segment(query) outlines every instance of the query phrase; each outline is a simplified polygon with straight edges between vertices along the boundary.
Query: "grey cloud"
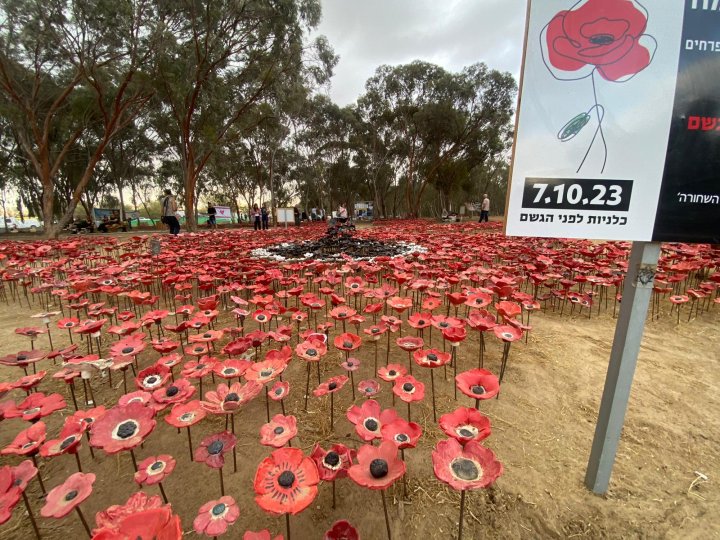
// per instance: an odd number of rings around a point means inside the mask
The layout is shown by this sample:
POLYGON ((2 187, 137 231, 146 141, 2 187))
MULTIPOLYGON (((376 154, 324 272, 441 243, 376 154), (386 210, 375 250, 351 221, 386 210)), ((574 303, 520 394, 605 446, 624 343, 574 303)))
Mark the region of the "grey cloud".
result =
POLYGON ((333 80, 330 95, 340 106, 354 102, 363 91, 365 82, 380 64, 396 65, 419 59, 439 64, 449 70, 456 71, 481 60, 492 68, 510 72, 517 77, 520 70, 526 6, 526 0, 322 0, 323 20, 317 32, 326 35, 340 58, 333 80))

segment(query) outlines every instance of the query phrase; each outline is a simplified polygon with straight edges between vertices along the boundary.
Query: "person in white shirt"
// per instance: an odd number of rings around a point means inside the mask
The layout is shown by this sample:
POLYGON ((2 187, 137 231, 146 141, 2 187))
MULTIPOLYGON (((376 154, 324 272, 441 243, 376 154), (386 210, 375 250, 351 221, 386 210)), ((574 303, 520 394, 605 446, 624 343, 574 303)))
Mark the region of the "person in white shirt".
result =
POLYGON ((172 192, 169 188, 164 191, 164 197, 162 201, 162 222, 167 225, 168 225, 170 234, 177 235, 180 231, 180 225, 176 215, 177 209, 177 204, 175 199, 172 195, 172 192))
POLYGON ((487 194, 484 194, 482 203, 481 208, 481 212, 479 222, 482 223, 483 221, 488 222, 489 220, 490 200, 487 194))
POLYGON ((338 208, 338 222, 343 223, 347 222, 348 217, 348 213, 345 204, 340 204, 338 208))

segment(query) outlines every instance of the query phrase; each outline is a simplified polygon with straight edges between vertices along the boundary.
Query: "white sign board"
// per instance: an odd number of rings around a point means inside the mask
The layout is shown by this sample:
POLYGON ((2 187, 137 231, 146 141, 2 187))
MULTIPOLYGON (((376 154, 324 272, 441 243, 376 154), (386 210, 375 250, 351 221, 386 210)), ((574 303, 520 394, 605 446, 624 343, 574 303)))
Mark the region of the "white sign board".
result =
POLYGON ((276 211, 277 219, 277 223, 293 224, 295 220, 294 215, 294 208, 277 208, 276 211))
POLYGON ((216 217, 223 218, 231 219, 232 217, 231 211, 230 207, 224 206, 215 206, 216 213, 216 217))
POLYGON ((620 240, 652 240, 666 160, 681 48, 685 2, 678 0, 656 0, 644 3, 633 0, 533 0, 529 5, 526 44, 506 221, 506 233, 512 235, 620 240))

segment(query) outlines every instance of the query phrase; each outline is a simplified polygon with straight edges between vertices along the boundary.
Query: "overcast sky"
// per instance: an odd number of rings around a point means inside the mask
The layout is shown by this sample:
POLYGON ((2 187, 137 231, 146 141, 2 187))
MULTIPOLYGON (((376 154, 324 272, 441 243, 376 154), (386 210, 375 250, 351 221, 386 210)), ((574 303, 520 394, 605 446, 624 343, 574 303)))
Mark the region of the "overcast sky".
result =
POLYGON ((321 0, 324 14, 319 33, 327 36, 340 60, 335 72, 330 93, 334 101, 342 106, 352 103, 363 93, 365 82, 380 64, 394 65, 407 63, 418 59, 438 64, 451 71, 457 71, 470 64, 482 61, 492 68, 512 73, 517 79, 519 75, 525 24, 526 0, 321 0))

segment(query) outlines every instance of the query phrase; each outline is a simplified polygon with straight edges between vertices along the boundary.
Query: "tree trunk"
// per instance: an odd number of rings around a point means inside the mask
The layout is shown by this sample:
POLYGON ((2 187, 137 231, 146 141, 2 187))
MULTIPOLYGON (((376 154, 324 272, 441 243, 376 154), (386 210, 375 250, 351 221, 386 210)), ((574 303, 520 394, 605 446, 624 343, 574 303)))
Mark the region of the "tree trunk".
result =
POLYGON ((187 230, 191 232, 197 232, 197 222, 195 218, 195 190, 197 182, 197 179, 191 159, 186 165, 185 172, 185 197, 184 201, 186 225, 187 230))
POLYGON ((53 224, 54 216, 54 184, 48 179, 43 179, 42 206, 45 235, 46 239, 56 239, 59 235, 59 231, 58 224, 53 224))
POLYGON ((125 214, 124 203, 123 190, 122 183, 118 182, 117 188, 118 188, 120 207, 120 218, 121 222, 125 222, 125 214))

